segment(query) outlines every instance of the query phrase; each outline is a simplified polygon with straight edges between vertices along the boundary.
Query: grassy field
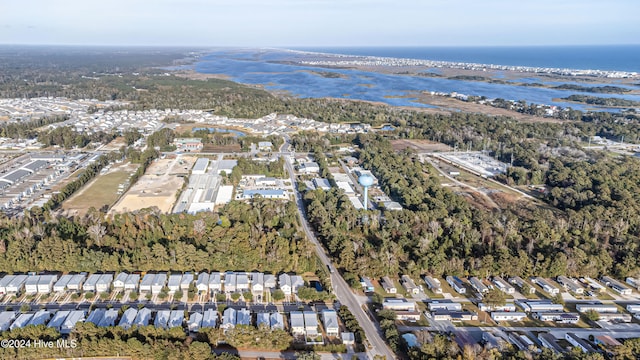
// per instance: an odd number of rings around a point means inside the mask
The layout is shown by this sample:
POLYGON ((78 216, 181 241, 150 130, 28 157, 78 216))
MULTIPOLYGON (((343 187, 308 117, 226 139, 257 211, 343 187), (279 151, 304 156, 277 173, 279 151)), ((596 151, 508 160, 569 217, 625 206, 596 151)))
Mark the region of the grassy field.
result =
POLYGON ((93 181, 79 192, 68 200, 64 202, 62 208, 67 211, 80 215, 85 214, 90 207, 98 209, 104 206, 110 206, 114 204, 120 195, 118 193, 118 185, 127 180, 132 171, 122 170, 118 170, 99 176, 93 181))

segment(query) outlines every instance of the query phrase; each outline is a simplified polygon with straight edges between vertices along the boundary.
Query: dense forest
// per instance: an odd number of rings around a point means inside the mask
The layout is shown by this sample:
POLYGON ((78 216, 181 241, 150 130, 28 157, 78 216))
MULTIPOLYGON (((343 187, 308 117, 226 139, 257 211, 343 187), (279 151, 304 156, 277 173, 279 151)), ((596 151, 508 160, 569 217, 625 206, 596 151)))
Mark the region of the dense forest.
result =
POLYGON ((184 214, 169 215, 159 214, 151 210, 115 215, 104 219, 101 213, 91 210, 86 217, 75 219, 54 217, 49 213, 27 212, 26 216, 20 219, 0 218, 0 271, 12 272, 43 271, 143 271, 162 270, 191 271, 214 270, 257 270, 276 273, 286 271, 316 271, 316 260, 313 251, 297 228, 297 214, 295 205, 255 198, 253 204, 233 202, 222 209, 220 214, 202 213, 196 216, 184 214))
MULTIPOLYGON (((56 331, 43 325, 26 327, 2 332, 3 339, 17 339, 31 341, 32 346, 18 347, 3 347, 0 351, 0 359, 8 359, 29 360, 39 358, 71 358, 109 356, 116 354, 123 356, 129 356, 133 359, 177 359, 192 360, 196 359, 205 360, 235 360, 240 358, 229 354, 223 354, 217 357, 211 353, 211 346, 217 346, 217 341, 225 339, 219 329, 203 328, 197 339, 188 338, 183 329, 178 327, 164 330, 153 326, 136 327, 126 330, 120 327, 98 327, 91 323, 80 322, 66 340, 66 347, 56 346, 56 341, 62 340, 61 335, 56 331), (53 341, 54 347, 34 346, 35 340, 44 341, 53 341)), ((283 339, 288 340, 286 333, 278 337, 271 335, 269 330, 260 330, 256 329, 257 335, 264 335, 264 339, 283 339)), ((234 331, 226 337, 234 344, 244 344, 242 337, 234 334, 240 331, 234 331)))
POLYGON ((372 170, 384 191, 402 204, 405 210, 398 212, 385 212, 384 216, 374 213, 366 224, 361 221, 361 214, 354 209, 345 195, 336 189, 328 191, 309 191, 304 195, 309 218, 329 252, 344 270, 349 281, 355 285, 361 272, 376 277, 390 274, 409 273, 416 276, 424 273, 487 276, 493 275, 594 276, 609 274, 623 276, 639 274, 640 268, 636 260, 640 255, 635 196, 638 181, 633 174, 640 169, 640 163, 634 159, 621 160, 617 166, 615 162, 601 162, 589 167, 579 163, 580 171, 573 172, 580 181, 571 182, 570 169, 561 168, 561 161, 544 175, 551 187, 550 200, 566 211, 560 217, 556 211, 533 205, 515 204, 507 209, 490 211, 474 208, 462 197, 441 186, 435 171, 407 152, 396 153, 385 139, 360 136, 355 141, 360 146, 359 159, 364 167, 372 170), (589 203, 574 203, 573 194, 595 194, 589 203), (605 185, 612 190, 610 195, 593 187, 605 185), (623 168, 629 179, 619 180, 623 168))

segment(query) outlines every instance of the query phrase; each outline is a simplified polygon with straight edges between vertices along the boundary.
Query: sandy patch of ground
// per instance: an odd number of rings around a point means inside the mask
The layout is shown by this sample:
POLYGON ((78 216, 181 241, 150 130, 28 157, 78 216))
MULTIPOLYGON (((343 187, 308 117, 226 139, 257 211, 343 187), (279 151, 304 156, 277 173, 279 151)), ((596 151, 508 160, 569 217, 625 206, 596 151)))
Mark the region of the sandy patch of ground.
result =
POLYGON ((392 140, 391 143, 395 151, 400 151, 409 148, 421 153, 428 152, 444 152, 453 151, 452 148, 445 144, 428 140, 410 140, 403 139, 399 140, 392 140))
POLYGON ((185 181, 184 176, 188 174, 196 159, 194 156, 179 156, 172 159, 167 158, 154 161, 147 169, 146 173, 129 190, 111 210, 113 212, 121 212, 134 211, 150 207, 156 207, 161 211, 166 213, 171 211, 176 200, 178 191, 181 189, 185 181))

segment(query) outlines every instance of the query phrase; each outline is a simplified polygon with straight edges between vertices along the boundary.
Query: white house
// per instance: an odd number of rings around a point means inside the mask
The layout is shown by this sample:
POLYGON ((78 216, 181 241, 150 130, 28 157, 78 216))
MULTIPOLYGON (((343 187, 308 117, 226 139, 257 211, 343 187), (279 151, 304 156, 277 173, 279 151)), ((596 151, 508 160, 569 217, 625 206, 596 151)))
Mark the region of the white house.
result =
POLYGON ((491 318, 495 321, 521 321, 527 317, 526 313, 522 312, 497 312, 497 311, 491 313, 491 318))
POLYGON ((327 336, 339 336, 339 327, 337 313, 333 310, 327 310, 322 311, 323 326, 324 326, 327 336))

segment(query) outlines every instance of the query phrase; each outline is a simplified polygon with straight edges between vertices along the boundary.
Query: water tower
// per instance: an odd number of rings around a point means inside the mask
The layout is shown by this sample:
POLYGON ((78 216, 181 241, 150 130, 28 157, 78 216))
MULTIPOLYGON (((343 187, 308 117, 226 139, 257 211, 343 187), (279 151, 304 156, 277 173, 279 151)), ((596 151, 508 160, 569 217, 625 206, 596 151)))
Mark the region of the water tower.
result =
POLYGON ((364 197, 363 202, 365 210, 368 210, 368 189, 372 184, 373 186, 374 180, 372 176, 364 174, 366 175, 361 175, 358 180, 359 184, 364 188, 364 197))

